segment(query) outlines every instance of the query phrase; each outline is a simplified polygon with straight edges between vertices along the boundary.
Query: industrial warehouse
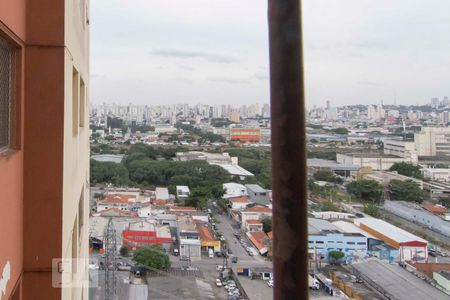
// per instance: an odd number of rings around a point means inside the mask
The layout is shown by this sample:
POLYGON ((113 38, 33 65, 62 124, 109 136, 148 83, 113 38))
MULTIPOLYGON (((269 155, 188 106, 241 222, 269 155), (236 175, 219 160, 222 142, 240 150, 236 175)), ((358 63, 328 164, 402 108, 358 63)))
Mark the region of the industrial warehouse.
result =
POLYGON ((368 217, 368 218, 355 219, 355 224, 365 231, 389 245, 397 249, 398 249, 400 261, 426 261, 428 257, 428 241, 425 240, 408 232, 382 220, 368 217))

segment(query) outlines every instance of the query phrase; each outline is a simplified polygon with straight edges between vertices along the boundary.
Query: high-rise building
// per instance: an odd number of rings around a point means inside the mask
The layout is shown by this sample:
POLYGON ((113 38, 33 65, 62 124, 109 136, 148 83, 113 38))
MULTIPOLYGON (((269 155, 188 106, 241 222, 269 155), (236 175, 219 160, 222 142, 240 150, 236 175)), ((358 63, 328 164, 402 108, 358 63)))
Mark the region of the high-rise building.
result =
POLYGON ((0 189, 2 193, 0 215, 0 235, 1 239, 0 262, 0 299, 88 299, 88 274, 87 265, 88 249, 89 145, 88 101, 89 79, 89 26, 87 1, 71 0, 20 0, 22 1, 0 1, 0 189), (72 288, 60 288, 60 284, 72 288))
POLYGON ((419 156, 450 156, 450 127, 423 127, 419 133, 415 133, 414 138, 417 152, 419 156))
POLYGON ((442 105, 446 107, 450 106, 450 101, 448 97, 446 95, 444 98, 443 96, 442 105))
POLYGON ((231 122, 235 123, 239 123, 240 121, 240 113, 237 111, 231 111, 229 114, 228 118, 231 122))
POLYGON ((450 120, 449 115, 449 111, 443 111, 441 114, 442 125, 443 124, 445 127, 449 122, 450 120))

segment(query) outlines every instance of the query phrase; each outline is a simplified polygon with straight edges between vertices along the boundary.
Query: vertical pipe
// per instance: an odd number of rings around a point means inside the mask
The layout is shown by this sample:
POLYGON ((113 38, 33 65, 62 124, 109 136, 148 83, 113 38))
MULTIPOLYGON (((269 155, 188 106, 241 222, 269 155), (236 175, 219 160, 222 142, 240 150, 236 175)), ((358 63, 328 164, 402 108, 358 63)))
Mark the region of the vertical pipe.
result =
POLYGON ((308 299, 307 236, 307 188, 305 144, 305 109, 301 13, 301 0, 269 0, 270 76, 271 86, 272 154, 273 185, 274 263, 274 276, 275 282, 274 299, 308 299))

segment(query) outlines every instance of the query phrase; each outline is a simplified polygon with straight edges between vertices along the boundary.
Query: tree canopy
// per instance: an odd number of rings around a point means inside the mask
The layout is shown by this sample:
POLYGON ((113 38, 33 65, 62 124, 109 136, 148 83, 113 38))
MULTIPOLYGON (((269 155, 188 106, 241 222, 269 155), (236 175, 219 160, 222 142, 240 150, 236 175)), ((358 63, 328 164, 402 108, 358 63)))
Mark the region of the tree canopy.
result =
POLYGON ((421 171, 421 167, 419 166, 404 162, 400 162, 402 163, 394 163, 389 170, 392 171, 397 171, 399 174, 419 179, 423 179, 423 175, 421 171))
POLYGON ((363 212, 373 217, 378 218, 380 215, 379 211, 379 207, 376 204, 372 203, 365 203, 363 212))
POLYGON ((368 201, 375 202, 379 200, 382 194, 382 187, 377 181, 371 180, 358 180, 354 181, 347 185, 347 191, 354 196, 362 200, 366 200, 368 201))
POLYGON ((329 254, 329 259, 331 263, 340 263, 341 261, 345 256, 345 254, 343 252, 339 251, 330 251, 329 254))
POLYGON ((417 183, 411 180, 402 181, 394 179, 390 181, 389 185, 390 195, 394 200, 398 200, 414 202, 419 202, 419 203, 423 201, 423 192, 417 183))
POLYGON ((266 234, 267 233, 271 231, 272 231, 272 219, 268 217, 267 217, 263 219, 262 218, 263 230, 266 234))
POLYGON ((90 162, 90 180, 91 184, 106 183, 111 183, 118 186, 121 186, 129 184, 129 174, 127 168, 122 164, 111 162, 101 162, 91 159, 90 162))
POLYGON ((314 178, 315 179, 319 181, 324 181, 337 183, 341 183, 344 181, 339 177, 335 176, 335 174, 329 169, 323 169, 316 171, 313 176, 314 178))
POLYGON ((133 258, 134 261, 139 264, 147 267, 153 270, 165 270, 169 269, 171 264, 169 258, 170 257, 163 252, 160 247, 156 246, 146 246, 148 247, 141 248, 135 251, 133 258))

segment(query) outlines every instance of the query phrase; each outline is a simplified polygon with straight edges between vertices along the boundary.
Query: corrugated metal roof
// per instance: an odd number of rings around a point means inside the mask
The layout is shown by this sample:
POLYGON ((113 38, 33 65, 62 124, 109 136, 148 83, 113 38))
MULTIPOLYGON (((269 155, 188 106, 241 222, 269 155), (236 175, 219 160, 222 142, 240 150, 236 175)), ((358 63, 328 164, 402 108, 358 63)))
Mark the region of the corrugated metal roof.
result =
POLYGON ((340 232, 339 228, 334 225, 330 222, 322 219, 308 218, 308 233, 311 234, 319 234, 325 231, 331 231, 340 232))
POLYGON ((339 220, 341 221, 336 221, 332 222, 332 224, 339 228, 342 232, 347 233, 359 233, 367 237, 368 238, 370 238, 380 240, 371 234, 363 230, 357 226, 353 223, 345 221, 339 220))
POLYGON ((231 175, 244 176, 253 176, 255 175, 245 169, 237 165, 225 164, 211 163, 211 165, 216 165, 221 167, 225 170, 231 175))
POLYGON ((360 226, 361 223, 367 226, 389 238, 399 243, 403 243, 407 242, 418 241, 428 243, 429 242, 417 236, 402 229, 382 220, 374 218, 366 217, 368 218, 361 218, 354 221, 357 226, 360 226))

